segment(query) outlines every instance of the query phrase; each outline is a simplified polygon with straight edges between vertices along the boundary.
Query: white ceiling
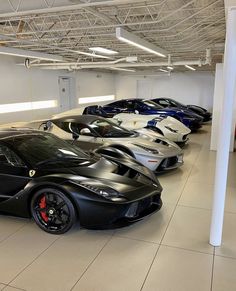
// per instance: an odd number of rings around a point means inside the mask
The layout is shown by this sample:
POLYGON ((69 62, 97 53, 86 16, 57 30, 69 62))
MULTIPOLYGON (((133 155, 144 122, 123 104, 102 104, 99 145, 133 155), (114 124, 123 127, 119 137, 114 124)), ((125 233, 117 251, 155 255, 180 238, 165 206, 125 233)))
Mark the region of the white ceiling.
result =
MULTIPOLYGON (((214 70, 215 63, 221 61, 224 47, 225 33, 224 0, 149 0, 145 1, 135 0, 108 0, 98 1, 60 0, 0 0, 0 46, 18 48, 54 54, 63 56, 67 62, 92 63, 102 60, 78 54, 77 51, 90 52, 89 47, 99 46, 112 49, 119 52, 114 60, 130 56, 138 56, 138 64, 164 61, 159 57, 119 41, 115 36, 115 27, 121 27, 152 43, 166 50, 171 56, 171 61, 185 61, 204 60, 207 47, 211 49, 212 59, 212 65, 203 66, 198 70, 214 70)), ((186 70, 181 65, 178 70, 186 70)))

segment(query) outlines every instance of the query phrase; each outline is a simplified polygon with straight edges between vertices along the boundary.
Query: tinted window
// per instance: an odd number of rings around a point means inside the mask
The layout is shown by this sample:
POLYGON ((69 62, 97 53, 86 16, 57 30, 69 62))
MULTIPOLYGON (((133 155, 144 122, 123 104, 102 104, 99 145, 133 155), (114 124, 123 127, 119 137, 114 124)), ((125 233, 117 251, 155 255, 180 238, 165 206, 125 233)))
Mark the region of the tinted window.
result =
POLYGON ((163 107, 154 102, 150 100, 145 100, 141 101, 144 102, 142 103, 154 109, 162 109, 163 107))
POLYGON ((121 107, 121 109, 124 105, 124 101, 118 101, 111 103, 106 106, 117 107, 121 107))
POLYGON ((25 165, 23 161, 18 157, 18 155, 6 146, 4 145, 0 145, 0 165, 8 165, 17 167, 25 165))
POLYGON ((10 145, 15 148, 17 152, 19 152, 22 156, 26 160, 33 166, 46 160, 53 160, 53 159, 57 160, 76 159, 87 159, 89 156, 77 147, 73 146, 51 134, 28 134, 30 135, 18 136, 11 139, 11 140, 7 142, 12 144, 10 145))
POLYGON ((169 102, 168 102, 164 100, 160 100, 158 101, 160 105, 162 105, 166 107, 167 106, 169 106, 169 102))
POLYGON ((93 129, 92 130, 96 132, 98 136, 105 137, 124 137, 133 135, 133 132, 130 131, 125 129, 124 128, 119 126, 114 123, 104 119, 105 120, 98 119, 100 120, 96 120, 89 124, 89 127, 93 129))

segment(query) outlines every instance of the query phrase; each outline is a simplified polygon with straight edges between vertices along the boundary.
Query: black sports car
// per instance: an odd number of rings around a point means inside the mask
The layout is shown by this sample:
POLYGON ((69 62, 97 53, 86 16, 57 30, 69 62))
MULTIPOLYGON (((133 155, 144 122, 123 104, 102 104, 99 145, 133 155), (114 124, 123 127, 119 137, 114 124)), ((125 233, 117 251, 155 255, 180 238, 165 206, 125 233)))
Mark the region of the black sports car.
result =
POLYGON ((51 134, 32 130, 14 129, 0 130, 0 212, 23 217, 33 217, 38 226, 47 232, 55 234, 65 233, 78 220, 82 226, 89 228, 102 228, 112 225, 121 225, 134 222, 160 209, 162 205, 161 196, 162 188, 153 173, 130 157, 116 149, 108 148, 102 149, 103 157, 95 153, 88 154, 51 134))
POLYGON ((198 114, 198 115, 203 117, 203 122, 206 122, 211 120, 213 115, 204 108, 196 105, 185 105, 170 98, 156 98, 151 101, 153 101, 159 105, 163 106, 165 108, 177 108, 191 111, 192 112, 198 114))

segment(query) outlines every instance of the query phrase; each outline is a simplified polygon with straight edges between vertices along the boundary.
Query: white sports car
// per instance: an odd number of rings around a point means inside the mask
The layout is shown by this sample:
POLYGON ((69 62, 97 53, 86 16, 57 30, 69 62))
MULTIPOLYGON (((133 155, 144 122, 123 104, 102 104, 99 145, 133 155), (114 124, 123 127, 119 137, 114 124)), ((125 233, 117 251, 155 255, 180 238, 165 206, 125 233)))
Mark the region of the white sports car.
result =
POLYGON ((73 140, 84 150, 97 150, 97 152, 102 154, 106 149, 107 146, 118 149, 133 157, 153 171, 160 172, 176 168, 183 164, 183 152, 176 144, 163 138, 156 138, 154 133, 153 137, 140 134, 136 132, 127 130, 117 125, 110 120, 98 116, 90 115, 77 115, 75 116, 66 116, 57 118, 55 117, 48 121, 35 121, 27 123, 19 123, 11 124, 12 127, 22 127, 35 128, 49 132, 50 132, 68 141, 73 140))
POLYGON ((188 139, 188 134, 192 131, 182 123, 174 118, 169 116, 168 117, 160 115, 161 116, 155 115, 143 115, 131 113, 121 113, 116 115, 112 118, 119 124, 128 129, 133 130, 138 130, 145 127, 146 131, 142 132, 149 135, 151 130, 159 133, 163 135, 168 139, 175 142, 185 144, 188 139))

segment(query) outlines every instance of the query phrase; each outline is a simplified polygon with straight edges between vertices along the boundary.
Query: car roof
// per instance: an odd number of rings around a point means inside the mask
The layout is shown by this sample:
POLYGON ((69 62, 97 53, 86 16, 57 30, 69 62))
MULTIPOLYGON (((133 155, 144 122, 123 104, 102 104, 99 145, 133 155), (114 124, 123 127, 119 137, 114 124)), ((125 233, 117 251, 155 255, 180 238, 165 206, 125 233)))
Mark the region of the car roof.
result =
POLYGON ((91 123, 96 120, 104 120, 105 118, 95 115, 67 115, 69 116, 65 116, 53 118, 51 120, 52 122, 56 121, 63 122, 68 122, 83 123, 87 124, 91 123))
POLYGON ((27 135, 32 134, 36 134, 41 135, 45 133, 35 130, 24 128, 1 128, 0 131, 0 140, 4 139, 13 138, 13 137, 27 135))

